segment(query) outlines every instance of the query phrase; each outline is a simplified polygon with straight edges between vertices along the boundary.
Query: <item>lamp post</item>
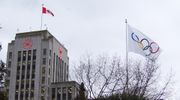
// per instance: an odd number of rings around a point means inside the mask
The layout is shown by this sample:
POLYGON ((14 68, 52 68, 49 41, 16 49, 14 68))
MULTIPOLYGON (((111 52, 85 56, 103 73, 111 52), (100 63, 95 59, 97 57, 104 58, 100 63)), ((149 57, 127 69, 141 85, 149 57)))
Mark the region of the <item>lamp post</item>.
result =
POLYGON ((0 45, 0 52, 2 48, 1 42, 0 45))

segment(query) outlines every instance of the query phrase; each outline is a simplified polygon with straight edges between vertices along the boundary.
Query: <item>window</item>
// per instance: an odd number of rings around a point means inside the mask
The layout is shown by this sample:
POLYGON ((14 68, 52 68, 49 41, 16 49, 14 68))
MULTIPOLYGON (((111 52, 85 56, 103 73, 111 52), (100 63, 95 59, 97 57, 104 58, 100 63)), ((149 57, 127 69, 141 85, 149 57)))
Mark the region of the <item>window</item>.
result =
POLYGON ((28 61, 31 60, 31 50, 29 50, 28 53, 28 61))
POLYGON ((72 87, 68 87, 68 100, 71 100, 72 96, 72 87))
POLYGON ((18 62, 22 61, 21 60, 21 51, 18 51, 18 62))
POLYGON ((32 74, 35 74, 35 69, 32 69, 32 74))
POLYGON ((49 65, 51 65, 51 59, 49 59, 49 65))
POLYGON ((30 71, 28 70, 27 69, 26 76, 29 75, 30 75, 30 71))
POLYGON ((11 61, 8 62, 8 67, 11 68, 11 61))
POLYGON ((25 92, 25 100, 28 100, 28 92, 25 92))
POLYGON ((16 92, 15 95, 15 100, 18 100, 18 92, 16 92))
POLYGON ((57 88, 57 100, 61 100, 61 88, 57 88))
POLYGON ((45 84, 45 77, 43 75, 42 80, 42 84, 45 84))
POLYGON ((50 78, 48 78, 48 86, 50 83, 50 78))
POLYGON ((49 76, 50 74, 50 67, 49 69, 49 76))
POLYGON ((26 79, 29 79, 30 77, 29 73, 28 75, 27 73, 26 79))
POLYGON ((9 52, 9 59, 12 59, 12 52, 9 52))
POLYGON ((46 62, 46 58, 43 58, 43 62, 42 62, 45 66, 46 62))
POLYGON ((24 83, 21 83, 21 89, 23 92, 24 87, 24 83))
POLYGON ((31 85, 31 89, 34 89, 34 82, 32 82, 31 85))
POLYGON ((27 60, 26 59, 26 51, 23 51, 23 61, 27 60))
POLYGON ((17 74, 16 79, 19 80, 20 78, 19 74, 17 74))
POLYGON ((22 68, 22 72, 25 72, 25 65, 23 65, 22 68))
POLYGON ((17 69, 18 72, 20 70, 20 66, 18 64, 17 69))
POLYGON ((31 89, 31 91, 30 95, 31 99, 29 100, 33 100, 34 94, 34 89, 31 89))
POLYGON ((68 68, 69 70, 69 66, 67 64, 67 70, 66 79, 68 79, 68 75, 69 71, 68 68))
POLYGON ((44 96, 41 96, 41 100, 45 100, 44 96))
POLYGON ((24 73, 22 73, 21 78, 22 79, 26 78, 25 77, 24 73))
POLYGON ((66 93, 63 93, 63 100, 66 100, 66 93))
POLYGON ((26 62, 24 60, 22 63, 22 66, 25 66, 26 64, 26 62))
POLYGON ((29 84, 26 84, 26 91, 30 90, 29 89, 29 84))
POLYGON ((66 87, 63 87, 63 100, 66 100, 66 87))
POLYGON ((30 67, 31 61, 27 61, 27 65, 29 65, 30 67))
POLYGON ((51 49, 49 52, 49 53, 50 58, 52 54, 51 53, 51 49))
MULTIPOLYGON (((52 88, 52 100, 55 100, 55 88, 52 88)), ((64 99, 63 98, 63 100, 64 100, 64 99)))
POLYGON ((19 88, 19 84, 16 84, 16 90, 20 89, 19 88))
POLYGON ((62 89, 63 93, 66 93, 66 87, 63 87, 63 91, 62 89))
POLYGON ((32 69, 35 69, 36 62, 37 61, 33 60, 32 67, 32 69))
POLYGON ((34 84, 34 80, 31 80, 31 84, 34 84))
POLYGON ((17 70, 16 77, 18 81, 20 78, 20 70, 17 70))
POLYGON ((42 67, 42 75, 45 75, 45 67, 42 67))
POLYGON ((33 60, 37 59, 36 58, 36 50, 33 50, 33 60))
POLYGON ((29 60, 27 63, 27 70, 29 71, 31 66, 31 62, 29 60))
POLYGON ((23 92, 21 90, 20 96, 20 100, 23 100, 23 92))
POLYGON ((32 77, 33 80, 35 78, 35 74, 33 72, 32 77))
POLYGON ((43 55, 46 55, 47 49, 45 47, 43 50, 43 55))

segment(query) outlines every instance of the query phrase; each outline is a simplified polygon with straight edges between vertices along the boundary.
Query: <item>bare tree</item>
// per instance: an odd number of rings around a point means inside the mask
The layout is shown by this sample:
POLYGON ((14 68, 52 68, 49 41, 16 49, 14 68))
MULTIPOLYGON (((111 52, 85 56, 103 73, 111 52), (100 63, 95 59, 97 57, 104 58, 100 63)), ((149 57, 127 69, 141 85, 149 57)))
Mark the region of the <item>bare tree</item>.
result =
POLYGON ((90 99, 91 98, 98 98, 107 95, 119 94, 120 97, 125 98, 129 96, 135 96, 139 98, 145 98, 145 100, 149 99, 150 100, 157 100, 164 96, 171 81, 171 75, 169 78, 165 83, 164 86, 157 86, 159 76, 158 70, 159 68, 155 61, 147 60, 140 62, 142 61, 137 61, 129 60, 128 67, 126 66, 120 58, 121 57, 114 57, 100 56, 96 58, 91 58, 91 56, 87 56, 82 60, 80 62, 76 67, 75 65, 76 77, 78 82, 83 82, 89 94, 90 99))

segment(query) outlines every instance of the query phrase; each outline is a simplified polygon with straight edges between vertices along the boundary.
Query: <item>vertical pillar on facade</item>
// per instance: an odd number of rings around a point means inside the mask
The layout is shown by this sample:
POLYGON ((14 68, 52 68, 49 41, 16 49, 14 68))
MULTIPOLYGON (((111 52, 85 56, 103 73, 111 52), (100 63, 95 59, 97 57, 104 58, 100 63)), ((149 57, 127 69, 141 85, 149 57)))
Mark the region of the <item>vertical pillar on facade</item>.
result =
POLYGON ((57 87, 55 87, 55 100, 57 100, 57 87))
POLYGON ((68 100, 68 87, 66 85, 66 100, 68 100))

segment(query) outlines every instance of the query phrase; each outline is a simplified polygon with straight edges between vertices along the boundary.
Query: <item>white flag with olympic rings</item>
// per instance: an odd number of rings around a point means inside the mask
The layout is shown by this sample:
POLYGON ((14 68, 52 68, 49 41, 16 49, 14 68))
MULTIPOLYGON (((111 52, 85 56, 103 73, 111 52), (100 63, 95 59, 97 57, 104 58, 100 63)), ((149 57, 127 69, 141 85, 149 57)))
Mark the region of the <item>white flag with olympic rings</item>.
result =
POLYGON ((141 55, 148 58, 154 60, 155 58, 156 60, 159 55, 161 51, 159 45, 155 42, 146 36, 141 32, 134 28, 129 25, 128 26, 128 50, 129 52, 133 52, 141 55))

